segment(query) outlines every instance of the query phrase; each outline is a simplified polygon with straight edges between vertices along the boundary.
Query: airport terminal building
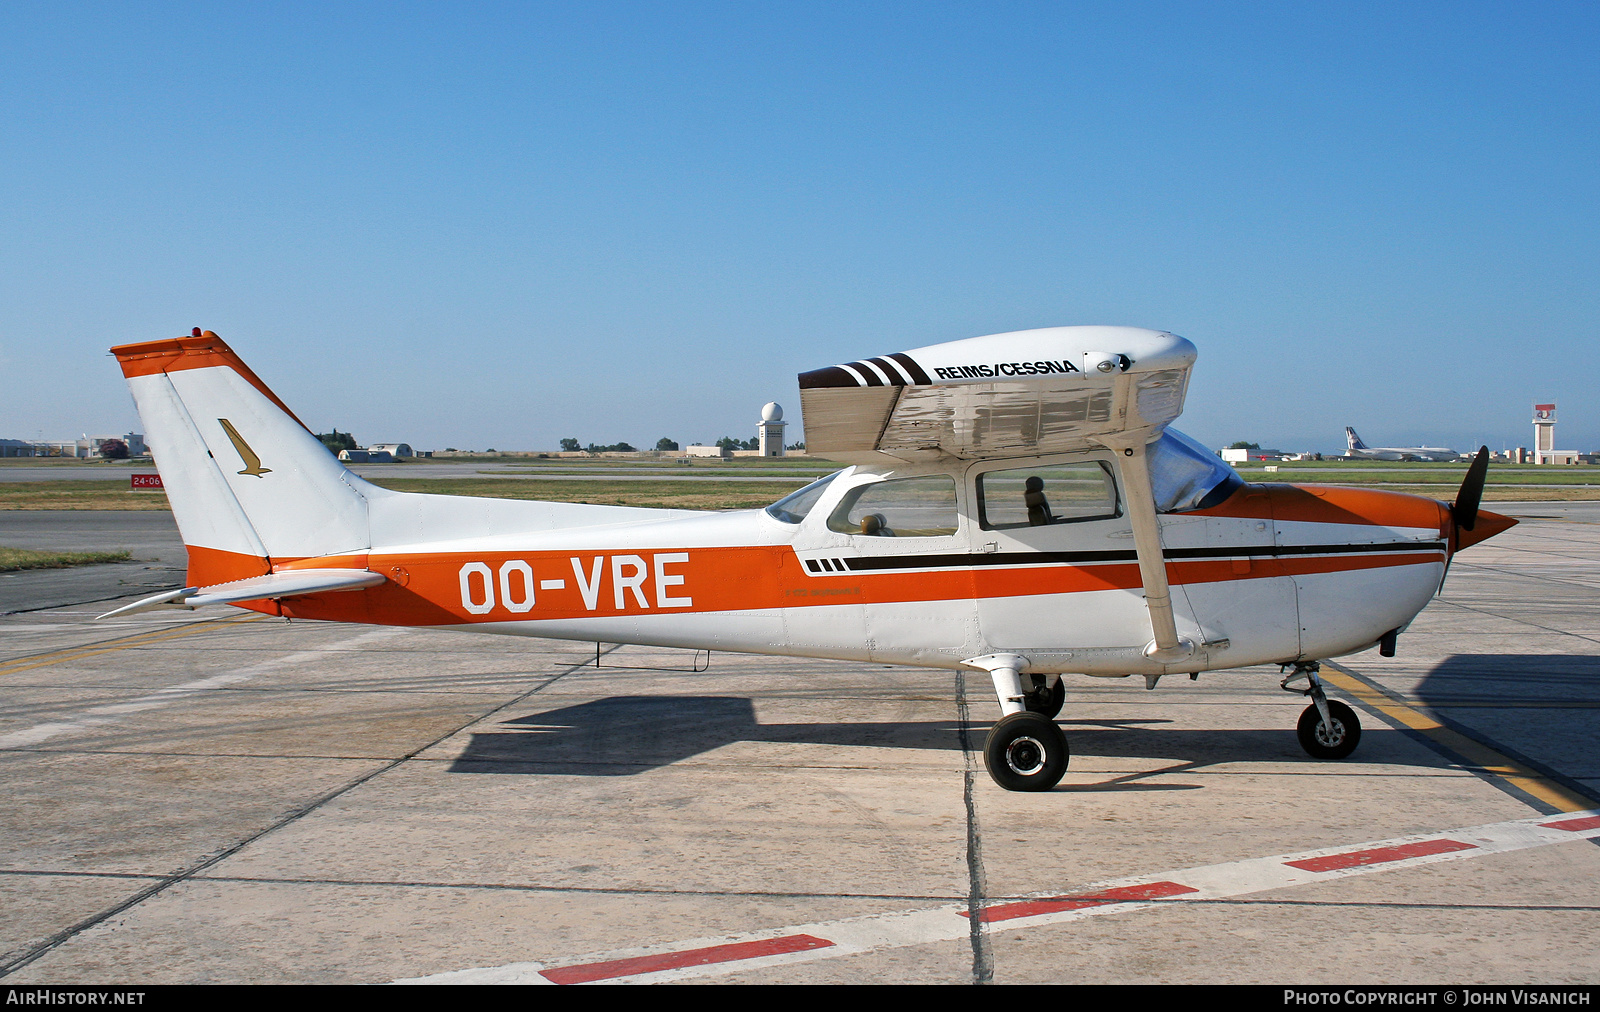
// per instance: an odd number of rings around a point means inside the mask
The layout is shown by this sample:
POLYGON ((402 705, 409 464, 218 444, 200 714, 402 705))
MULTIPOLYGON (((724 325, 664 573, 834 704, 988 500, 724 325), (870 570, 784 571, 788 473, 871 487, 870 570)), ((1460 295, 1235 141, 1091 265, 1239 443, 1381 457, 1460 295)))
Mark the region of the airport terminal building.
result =
POLYGON ((61 457, 85 459, 100 458, 100 444, 110 440, 118 440, 126 445, 130 456, 146 456, 150 452, 141 433, 130 433, 118 435, 85 435, 75 440, 60 441, 0 439, 0 457, 61 457))

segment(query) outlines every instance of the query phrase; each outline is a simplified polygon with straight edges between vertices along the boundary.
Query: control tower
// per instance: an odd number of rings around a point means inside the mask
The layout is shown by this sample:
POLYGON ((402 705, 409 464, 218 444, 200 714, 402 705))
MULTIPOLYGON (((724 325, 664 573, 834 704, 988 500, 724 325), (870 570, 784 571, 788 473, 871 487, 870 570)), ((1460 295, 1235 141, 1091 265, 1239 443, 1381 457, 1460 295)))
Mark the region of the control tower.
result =
POLYGON ((1554 445, 1553 432, 1556 419, 1556 405, 1552 403, 1534 405, 1533 422, 1535 430, 1534 447, 1534 464, 1542 464, 1553 463, 1554 445))
POLYGON ((758 424, 758 444, 760 457, 784 457, 784 429, 787 425, 783 420, 783 410, 777 402, 769 402, 762 409, 761 420, 758 424))

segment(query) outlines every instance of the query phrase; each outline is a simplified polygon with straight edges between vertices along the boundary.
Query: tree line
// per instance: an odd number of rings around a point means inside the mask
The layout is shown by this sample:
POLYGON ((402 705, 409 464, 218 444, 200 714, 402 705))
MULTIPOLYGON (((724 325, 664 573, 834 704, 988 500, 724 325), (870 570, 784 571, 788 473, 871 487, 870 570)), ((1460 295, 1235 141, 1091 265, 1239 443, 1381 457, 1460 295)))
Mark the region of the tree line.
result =
MULTIPOLYGON (((592 453, 611 452, 637 452, 635 447, 626 442, 609 445, 602 445, 591 443, 584 447, 576 437, 568 437, 560 440, 561 450, 565 452, 577 452, 581 450, 592 453)), ((756 450, 760 448, 759 437, 742 440, 729 436, 724 436, 713 444, 722 450, 756 450)), ((678 442, 663 436, 655 445, 655 451, 677 451, 681 448, 678 442)), ((786 448, 796 450, 804 450, 804 443, 797 443, 786 448)))

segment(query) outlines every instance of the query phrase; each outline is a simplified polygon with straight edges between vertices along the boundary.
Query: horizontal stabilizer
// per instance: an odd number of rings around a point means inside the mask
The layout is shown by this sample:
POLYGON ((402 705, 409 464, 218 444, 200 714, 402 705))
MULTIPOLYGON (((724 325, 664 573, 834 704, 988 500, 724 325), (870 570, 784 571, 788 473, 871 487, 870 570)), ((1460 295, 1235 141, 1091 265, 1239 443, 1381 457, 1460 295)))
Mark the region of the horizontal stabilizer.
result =
POLYGON ((149 597, 98 616, 97 620, 168 606, 194 607, 290 597, 323 592, 357 590, 382 584, 387 579, 382 574, 361 570, 337 569, 315 569, 280 572, 207 587, 191 587, 167 592, 149 597))

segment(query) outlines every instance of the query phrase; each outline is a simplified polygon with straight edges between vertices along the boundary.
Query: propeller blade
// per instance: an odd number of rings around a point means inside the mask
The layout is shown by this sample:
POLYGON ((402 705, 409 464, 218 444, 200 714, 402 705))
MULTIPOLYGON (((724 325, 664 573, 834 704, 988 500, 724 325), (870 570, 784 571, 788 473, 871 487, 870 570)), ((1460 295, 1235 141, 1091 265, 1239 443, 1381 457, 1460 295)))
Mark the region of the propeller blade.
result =
POLYGON ((1480 509, 1488 469, 1489 451, 1482 445, 1471 463, 1453 504, 1449 507, 1452 525, 1449 535, 1444 571, 1437 593, 1441 593, 1455 553, 1501 533, 1518 523, 1515 518, 1480 509))
POLYGON ((1488 469, 1489 453, 1486 446, 1481 446, 1468 470, 1451 509, 1452 517, 1457 527, 1463 530, 1472 531, 1476 524, 1488 469))

